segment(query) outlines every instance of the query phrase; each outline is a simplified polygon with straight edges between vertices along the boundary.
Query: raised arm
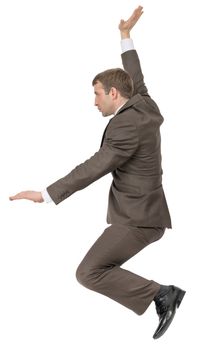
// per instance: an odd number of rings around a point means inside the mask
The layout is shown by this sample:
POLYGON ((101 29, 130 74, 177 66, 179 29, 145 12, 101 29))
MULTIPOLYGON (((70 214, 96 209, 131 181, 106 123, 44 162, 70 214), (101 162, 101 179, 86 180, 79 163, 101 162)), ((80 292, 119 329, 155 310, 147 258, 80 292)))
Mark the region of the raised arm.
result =
MULTIPOLYGON (((122 61, 124 69, 129 73, 133 80, 134 84, 134 95, 138 93, 145 96, 149 96, 148 91, 144 83, 143 75, 139 59, 137 52, 133 48, 131 49, 128 48, 122 55, 122 61)), ((119 24, 119 27, 121 38, 124 44, 126 38, 126 45, 129 38, 130 40, 130 33, 132 29, 140 18, 143 13, 143 8, 144 7, 140 6, 139 7, 135 9, 129 19, 125 21, 122 18, 119 24)), ((133 43, 129 43, 131 44, 129 45, 133 47, 133 43)))

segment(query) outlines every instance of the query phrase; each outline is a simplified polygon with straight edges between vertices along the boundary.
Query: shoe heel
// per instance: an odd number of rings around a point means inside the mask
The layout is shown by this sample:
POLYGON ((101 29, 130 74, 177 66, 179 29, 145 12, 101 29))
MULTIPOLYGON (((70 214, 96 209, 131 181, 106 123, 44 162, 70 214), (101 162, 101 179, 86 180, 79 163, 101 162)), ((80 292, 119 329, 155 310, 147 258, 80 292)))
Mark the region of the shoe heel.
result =
POLYGON ((178 309, 185 295, 186 291, 180 290, 178 294, 177 303, 177 307, 178 309))

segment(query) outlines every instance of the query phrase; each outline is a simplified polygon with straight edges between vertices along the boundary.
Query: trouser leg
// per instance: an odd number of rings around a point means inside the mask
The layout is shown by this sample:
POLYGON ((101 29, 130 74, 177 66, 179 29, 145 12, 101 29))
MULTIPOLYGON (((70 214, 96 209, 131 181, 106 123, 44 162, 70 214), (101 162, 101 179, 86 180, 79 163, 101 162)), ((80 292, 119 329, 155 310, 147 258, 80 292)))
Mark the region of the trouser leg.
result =
POLYGON ((161 238, 164 233, 164 228, 140 228, 118 225, 112 225, 107 228, 90 249, 79 266, 76 273, 78 281, 86 287, 107 296, 125 306, 140 315, 145 312, 151 302, 160 289, 160 285, 152 280, 148 280, 136 274, 119 267, 149 244, 161 238))

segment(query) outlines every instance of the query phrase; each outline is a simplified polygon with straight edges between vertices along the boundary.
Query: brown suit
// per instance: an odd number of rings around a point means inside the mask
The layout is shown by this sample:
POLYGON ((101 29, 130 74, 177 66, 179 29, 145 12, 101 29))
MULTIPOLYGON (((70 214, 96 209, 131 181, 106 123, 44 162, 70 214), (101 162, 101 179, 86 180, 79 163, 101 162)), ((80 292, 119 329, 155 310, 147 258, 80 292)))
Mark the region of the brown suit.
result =
POLYGON ((162 236, 166 227, 171 228, 171 221, 162 186, 162 179, 160 139, 160 126, 164 120, 156 104, 149 96, 144 83, 139 60, 135 50, 125 52, 122 56, 124 68, 132 76, 134 83, 134 95, 118 112, 109 122, 104 132, 100 149, 89 159, 72 170, 68 175, 46 188, 56 205, 75 192, 84 188, 101 177, 111 172, 113 177, 113 181, 110 189, 107 222, 112 225, 108 227, 88 253, 77 270, 77 279, 87 287, 108 296, 140 314, 144 312, 158 291, 160 286, 155 282, 147 280, 120 268, 122 264, 139 251, 162 236))
POLYGON ((144 85, 138 57, 135 50, 125 52, 122 56, 124 67, 131 75, 135 84, 135 95, 128 101, 110 121, 104 133, 100 150, 94 154, 91 158, 75 168, 66 176, 47 188, 50 195, 56 204, 59 203, 77 191, 82 189, 106 174, 112 172, 113 180, 109 195, 109 202, 107 222, 113 224, 121 224, 134 226, 153 227, 157 226, 171 228, 171 221, 162 186, 161 152, 160 149, 160 133, 159 128, 163 121, 163 119, 155 102, 150 98, 144 85))

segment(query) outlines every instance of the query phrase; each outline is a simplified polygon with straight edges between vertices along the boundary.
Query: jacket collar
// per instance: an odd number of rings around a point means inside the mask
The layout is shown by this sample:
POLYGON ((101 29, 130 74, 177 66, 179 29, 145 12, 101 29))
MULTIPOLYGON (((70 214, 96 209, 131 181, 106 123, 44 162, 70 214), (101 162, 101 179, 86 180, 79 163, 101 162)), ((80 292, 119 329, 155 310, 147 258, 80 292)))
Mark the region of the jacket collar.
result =
POLYGON ((142 96, 139 94, 137 94, 135 95, 126 102, 118 111, 115 115, 115 117, 120 113, 129 108, 136 103, 137 103, 142 100, 142 96))

